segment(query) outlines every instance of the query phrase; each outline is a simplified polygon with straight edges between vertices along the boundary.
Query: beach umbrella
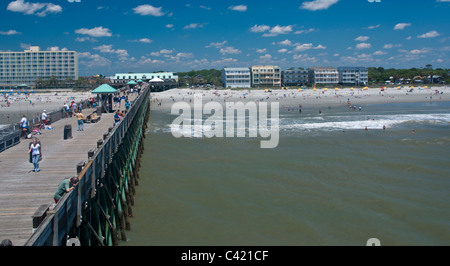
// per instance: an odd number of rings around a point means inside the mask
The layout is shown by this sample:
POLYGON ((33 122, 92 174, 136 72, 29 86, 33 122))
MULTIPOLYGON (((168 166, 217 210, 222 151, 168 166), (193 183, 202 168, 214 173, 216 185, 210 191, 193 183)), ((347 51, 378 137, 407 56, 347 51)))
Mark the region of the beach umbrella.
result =
POLYGON ((313 90, 316 91, 316 90, 315 86, 313 90))
POLYGON ((423 87, 426 88, 428 88, 428 86, 423 87))
POLYGON ((364 87, 364 90, 368 90, 368 87, 364 87))
POLYGON ((329 89, 325 88, 324 87, 324 91, 327 91, 329 89))
POLYGON ((338 89, 340 88, 335 88, 336 91, 340 90, 338 89))
POLYGON ((128 82, 127 85, 134 85, 138 84, 134 81, 132 80, 128 82))
POLYGON ((353 86, 352 88, 351 86, 350 90, 354 90, 353 86))

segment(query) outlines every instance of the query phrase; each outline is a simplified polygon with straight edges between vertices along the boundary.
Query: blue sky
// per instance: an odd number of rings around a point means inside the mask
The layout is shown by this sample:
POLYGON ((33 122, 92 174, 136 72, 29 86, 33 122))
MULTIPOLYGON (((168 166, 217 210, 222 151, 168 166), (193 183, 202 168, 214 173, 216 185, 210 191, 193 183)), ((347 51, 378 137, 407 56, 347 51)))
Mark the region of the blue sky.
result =
POLYGON ((258 64, 274 64, 286 69, 292 67, 332 66, 366 66, 404 68, 423 67, 427 64, 442 68, 450 68, 450 0, 381 0, 377 3, 370 0, 297 0, 277 1, 255 0, 242 1, 194 0, 168 1, 66 0, 0 0, 0 51, 21 51, 31 45, 40 46, 42 50, 63 49, 79 51, 79 71, 81 76, 100 74, 109 75, 120 72, 151 72, 161 70, 179 72, 183 71, 238 66, 250 66, 258 64))

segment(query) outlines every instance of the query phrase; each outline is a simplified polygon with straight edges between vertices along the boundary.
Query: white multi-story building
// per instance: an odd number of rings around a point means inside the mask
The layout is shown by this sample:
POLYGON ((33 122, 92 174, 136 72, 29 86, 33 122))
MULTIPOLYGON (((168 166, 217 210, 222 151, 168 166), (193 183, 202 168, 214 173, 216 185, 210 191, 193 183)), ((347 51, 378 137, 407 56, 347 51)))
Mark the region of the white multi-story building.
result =
POLYGON ((343 85, 353 85, 357 86, 362 85, 367 85, 368 81, 368 69, 365 67, 340 67, 338 68, 339 76, 339 83, 343 85))
POLYGON ((281 71, 280 67, 276 66, 268 65, 261 65, 257 66, 252 66, 251 68, 252 80, 252 86, 264 86, 277 87, 281 87, 281 71))
POLYGON ((337 85, 339 82, 339 74, 337 68, 331 67, 313 67, 308 69, 310 82, 313 84, 318 84, 337 85))
POLYGON ((68 79, 78 80, 78 53, 74 51, 41 51, 38 46, 31 46, 30 49, 23 52, 0 52, 0 86, 15 86, 23 84, 32 85, 39 79, 48 80, 53 76, 60 81, 68 79))
POLYGON ((250 88, 251 86, 251 73, 249 68, 241 67, 243 68, 224 68, 222 71, 222 82, 224 87, 227 88, 250 88))
POLYGON ((177 73, 171 72, 160 72, 158 73, 118 73, 113 77, 111 79, 112 82, 118 84, 125 84, 129 82, 130 81, 136 81, 140 80, 145 81, 149 81, 155 78, 161 79, 165 82, 169 82, 178 83, 179 78, 177 73))

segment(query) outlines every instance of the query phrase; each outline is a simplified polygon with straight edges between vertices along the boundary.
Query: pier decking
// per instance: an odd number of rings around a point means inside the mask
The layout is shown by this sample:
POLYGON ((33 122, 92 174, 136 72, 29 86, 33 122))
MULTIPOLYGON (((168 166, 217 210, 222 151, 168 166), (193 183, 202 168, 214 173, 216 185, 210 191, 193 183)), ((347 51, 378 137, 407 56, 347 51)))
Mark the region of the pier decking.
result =
MULTIPOLYGON (((40 172, 33 173, 33 166, 29 161, 28 147, 32 140, 21 139, 21 143, 0 153, 0 241, 4 239, 10 239, 15 246, 23 246, 32 234, 32 216, 41 204, 54 204, 53 197, 55 191, 62 180, 77 175, 77 164, 82 161, 88 161, 88 151, 95 148, 98 140, 103 138, 103 134, 108 132, 108 128, 113 126, 114 122, 113 113, 105 114, 105 112, 97 123, 84 123, 84 131, 77 131, 77 119, 73 117, 60 120, 52 124, 52 130, 42 130, 42 135, 36 135, 42 144, 42 159, 40 163, 40 172), (65 125, 72 125, 72 139, 63 140, 65 125)), ((82 112, 85 116, 96 110, 87 109, 82 112)), ((130 101, 136 97, 130 95, 130 101)))

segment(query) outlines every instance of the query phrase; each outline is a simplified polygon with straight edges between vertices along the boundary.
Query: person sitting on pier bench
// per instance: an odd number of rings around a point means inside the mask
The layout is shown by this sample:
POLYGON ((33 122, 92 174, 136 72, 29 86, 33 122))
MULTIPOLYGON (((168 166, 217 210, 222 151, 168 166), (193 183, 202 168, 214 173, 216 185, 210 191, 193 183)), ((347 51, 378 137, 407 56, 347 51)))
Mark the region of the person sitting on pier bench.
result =
POLYGON ((64 194, 69 192, 73 190, 78 182, 78 177, 71 177, 73 178, 63 180, 58 187, 54 195, 54 199, 55 203, 59 203, 57 202, 62 198, 64 194))
POLYGON ((119 123, 121 118, 120 114, 121 114, 119 110, 117 110, 114 116, 114 126, 115 126, 119 123))

